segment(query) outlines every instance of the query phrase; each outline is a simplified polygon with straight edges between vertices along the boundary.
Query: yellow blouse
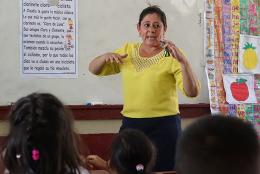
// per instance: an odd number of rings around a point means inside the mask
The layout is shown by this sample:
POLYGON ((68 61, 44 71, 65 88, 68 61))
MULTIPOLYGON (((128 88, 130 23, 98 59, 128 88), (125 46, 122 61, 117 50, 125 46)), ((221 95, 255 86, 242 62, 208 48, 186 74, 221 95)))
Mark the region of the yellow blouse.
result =
POLYGON ((146 118, 159 117, 178 114, 179 110, 177 87, 181 90, 184 95, 186 95, 183 88, 183 79, 180 64, 177 60, 170 56, 165 58, 164 50, 152 57, 148 58, 141 57, 139 54, 140 43, 126 43, 123 47, 114 51, 114 53, 123 54, 128 54, 127 58, 124 58, 122 64, 112 63, 109 62, 105 64, 102 70, 99 75, 101 76, 115 74, 121 72, 122 79, 124 106, 122 111, 122 115, 132 118, 146 118))

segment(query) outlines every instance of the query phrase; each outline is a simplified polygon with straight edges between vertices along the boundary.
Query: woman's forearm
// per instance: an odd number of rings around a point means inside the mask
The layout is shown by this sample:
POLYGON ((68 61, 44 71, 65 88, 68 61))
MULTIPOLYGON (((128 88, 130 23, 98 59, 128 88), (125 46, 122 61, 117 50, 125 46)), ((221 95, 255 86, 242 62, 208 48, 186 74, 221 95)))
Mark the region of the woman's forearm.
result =
POLYGON ((186 94, 190 97, 196 97, 199 93, 200 87, 199 82, 195 74, 194 74, 188 61, 187 61, 183 64, 181 64, 182 69, 183 79, 184 90, 186 94))
POLYGON ((89 67, 89 71, 94 74, 97 75, 101 72, 102 69, 106 62, 105 55, 100 55, 102 56, 99 56, 95 58, 90 62, 89 67))

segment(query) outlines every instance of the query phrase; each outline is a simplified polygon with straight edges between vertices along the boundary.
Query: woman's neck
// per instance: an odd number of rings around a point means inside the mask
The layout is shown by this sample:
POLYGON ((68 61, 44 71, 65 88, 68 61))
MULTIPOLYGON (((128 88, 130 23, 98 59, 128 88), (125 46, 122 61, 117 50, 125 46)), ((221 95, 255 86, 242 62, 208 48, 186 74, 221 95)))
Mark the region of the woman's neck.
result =
POLYGON ((140 46, 139 51, 139 55, 142 57, 151 57, 157 54, 162 51, 162 47, 160 45, 156 46, 152 46, 146 45, 142 43, 140 46))

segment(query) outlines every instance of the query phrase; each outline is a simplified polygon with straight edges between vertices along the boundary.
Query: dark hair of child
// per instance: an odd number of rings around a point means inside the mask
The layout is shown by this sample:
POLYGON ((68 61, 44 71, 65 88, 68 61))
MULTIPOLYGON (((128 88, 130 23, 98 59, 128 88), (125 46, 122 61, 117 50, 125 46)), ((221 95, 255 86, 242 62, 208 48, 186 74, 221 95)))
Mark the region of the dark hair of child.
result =
POLYGON ((74 174, 79 173, 79 166, 81 165, 81 161, 79 157, 79 151, 77 147, 77 143, 78 141, 76 135, 73 130, 73 121, 72 116, 68 109, 65 108, 61 101, 51 94, 45 93, 33 93, 20 99, 12 106, 9 118, 10 129, 2 154, 5 168, 9 171, 10 174, 74 174))
POLYGON ((111 146, 111 152, 109 164, 111 169, 116 171, 117 174, 150 174, 154 166, 156 155, 155 147, 154 146, 148 138, 140 131, 133 129, 126 129, 122 131, 121 131, 117 137, 116 137, 111 146))
POLYGON ((258 136, 252 124, 236 117, 220 115, 209 115, 198 120, 193 123, 184 130, 178 142, 176 158, 176 169, 178 174, 249 174, 259 174, 259 164, 260 150, 258 136))

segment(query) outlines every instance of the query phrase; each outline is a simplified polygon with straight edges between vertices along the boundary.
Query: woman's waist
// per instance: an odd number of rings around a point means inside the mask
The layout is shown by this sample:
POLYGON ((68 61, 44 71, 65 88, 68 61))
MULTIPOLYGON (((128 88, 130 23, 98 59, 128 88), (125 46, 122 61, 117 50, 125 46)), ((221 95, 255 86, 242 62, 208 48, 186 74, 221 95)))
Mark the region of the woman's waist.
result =
POLYGON ((122 111, 121 112, 122 115, 129 118, 158 118, 165 117, 174 116, 179 114, 179 108, 177 107, 175 108, 173 107, 169 109, 157 110, 156 109, 152 110, 153 109, 148 110, 141 108, 130 108, 124 107, 122 111))

